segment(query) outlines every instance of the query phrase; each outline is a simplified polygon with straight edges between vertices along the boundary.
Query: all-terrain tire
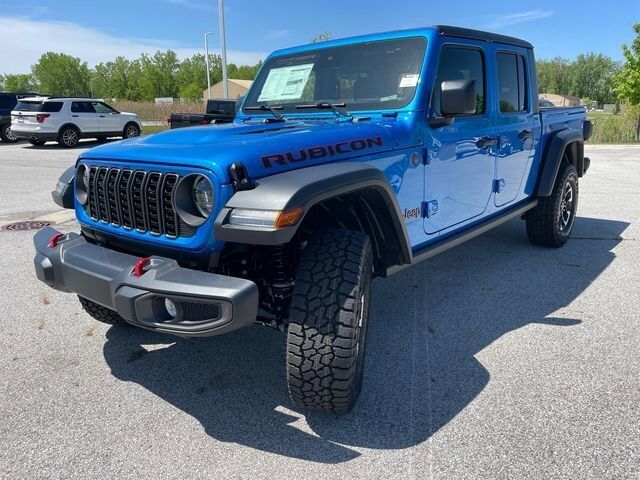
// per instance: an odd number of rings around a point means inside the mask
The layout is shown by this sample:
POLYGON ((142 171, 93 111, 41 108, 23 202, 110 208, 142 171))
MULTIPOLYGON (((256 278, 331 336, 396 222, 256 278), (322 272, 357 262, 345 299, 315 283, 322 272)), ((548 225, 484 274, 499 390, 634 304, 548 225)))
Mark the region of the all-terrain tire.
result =
POLYGON ((291 306, 287 337, 287 378, 290 397, 297 406, 316 411, 342 413, 351 410, 360 393, 363 372, 373 264, 371 242, 368 236, 360 232, 345 230, 333 230, 318 234, 310 240, 304 251, 298 268, 291 306))
POLYGON ((83 308, 90 316, 99 321, 106 324, 120 326, 127 326, 129 325, 119 314, 114 311, 102 306, 83 297, 79 296, 78 297, 83 308))
POLYGON ((568 239, 572 231, 577 211, 579 190, 577 170, 573 164, 562 163, 550 197, 540 197, 538 206, 527 213, 526 218, 526 229, 529 240, 534 244, 547 247, 558 248, 564 245, 568 239))
POLYGON ((8 143, 15 143, 19 141, 19 140, 11 131, 11 127, 10 123, 5 125, 0 126, 0 138, 3 142, 8 143))

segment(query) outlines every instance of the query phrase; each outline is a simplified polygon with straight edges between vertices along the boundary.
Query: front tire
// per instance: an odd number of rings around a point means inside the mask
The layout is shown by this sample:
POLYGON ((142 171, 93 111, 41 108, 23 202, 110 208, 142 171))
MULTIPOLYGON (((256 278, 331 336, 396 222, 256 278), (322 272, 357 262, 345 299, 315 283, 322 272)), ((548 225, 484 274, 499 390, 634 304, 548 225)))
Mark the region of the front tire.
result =
POLYGON ((373 264, 371 242, 368 236, 360 232, 345 230, 336 230, 318 234, 310 240, 303 253, 297 273, 291 306, 287 337, 287 378, 290 397, 297 406, 315 411, 343 413, 351 410, 359 395, 362 383, 373 264))
POLYGON ((62 147, 69 148, 73 148, 77 146, 80 138, 80 134, 78 130, 74 127, 69 126, 62 129, 59 134, 58 142, 62 147))
POLYGON ((5 124, 7 125, 3 125, 0 129, 0 137, 3 142, 8 143, 15 143, 19 141, 19 140, 11 130, 11 125, 9 124, 5 124))
POLYGON ((572 231, 577 211, 579 190, 577 170, 573 164, 563 163, 560 168, 552 193, 549 197, 540 197, 538 206, 526 214, 526 229, 529 240, 536 245, 554 248, 559 248, 566 243, 572 231))
POLYGON ((118 326, 128 326, 129 324, 116 312, 80 296, 78 297, 83 309, 92 317, 102 323, 118 326))
POLYGON ((125 126, 125 127, 123 131, 123 139, 126 139, 140 136, 140 128, 134 123, 130 123, 125 126))

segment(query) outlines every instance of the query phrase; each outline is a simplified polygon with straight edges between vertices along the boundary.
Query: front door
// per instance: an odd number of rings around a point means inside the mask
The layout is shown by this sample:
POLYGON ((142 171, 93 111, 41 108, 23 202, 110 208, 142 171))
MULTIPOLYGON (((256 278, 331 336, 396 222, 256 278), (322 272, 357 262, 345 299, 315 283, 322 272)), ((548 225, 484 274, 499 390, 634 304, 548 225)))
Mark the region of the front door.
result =
POLYGON ((497 130, 499 137, 499 144, 496 167, 496 188, 495 205, 499 207, 515 200, 524 187, 523 181, 530 164, 532 154, 534 119, 532 99, 527 87, 529 84, 526 52, 512 51, 497 51, 496 59, 498 91, 497 95, 499 99, 497 121, 497 130))
POLYGON ((441 117, 440 106, 441 85, 443 81, 470 79, 475 80, 477 96, 476 114, 456 117, 451 125, 427 127, 427 145, 428 163, 425 170, 426 179, 425 214, 424 228, 427 234, 434 234, 480 215, 484 213, 491 198, 495 169, 495 157, 497 150, 497 139, 495 127, 495 114, 489 90, 485 84, 486 56, 481 44, 473 45, 450 43, 442 48, 431 104, 431 117, 441 117))
POLYGON ((121 120, 119 112, 118 112, 103 102, 92 102, 94 109, 98 113, 100 122, 100 131, 103 133, 112 133, 121 132, 123 129, 123 125, 121 125, 121 120))

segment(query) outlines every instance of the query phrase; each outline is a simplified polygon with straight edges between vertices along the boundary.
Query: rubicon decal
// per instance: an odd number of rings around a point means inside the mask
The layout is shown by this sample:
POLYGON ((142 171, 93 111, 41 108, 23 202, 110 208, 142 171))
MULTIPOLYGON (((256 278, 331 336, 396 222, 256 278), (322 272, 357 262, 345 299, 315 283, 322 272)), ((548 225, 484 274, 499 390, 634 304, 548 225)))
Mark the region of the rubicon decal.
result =
POLYGON ((379 136, 340 142, 324 146, 318 146, 280 153, 267 155, 260 157, 264 167, 269 168, 275 165, 283 165, 328 157, 370 149, 378 146, 382 146, 383 142, 381 136, 379 136))

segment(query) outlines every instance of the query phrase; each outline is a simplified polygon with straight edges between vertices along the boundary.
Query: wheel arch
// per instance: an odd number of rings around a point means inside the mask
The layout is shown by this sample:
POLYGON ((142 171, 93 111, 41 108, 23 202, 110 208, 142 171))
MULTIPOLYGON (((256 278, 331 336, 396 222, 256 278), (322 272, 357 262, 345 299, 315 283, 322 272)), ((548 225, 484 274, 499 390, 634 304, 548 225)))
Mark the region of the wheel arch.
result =
POLYGON ((379 169, 363 163, 340 163, 312 167, 287 172, 258 180, 254 189, 236 192, 229 200, 216 219, 214 229, 216 239, 228 242, 257 245, 278 245, 288 243, 296 236, 326 228, 343 228, 361 231, 371 236, 376 272, 382 272, 390 266, 411 263, 411 249, 405 224, 394 193, 387 179, 379 169), (228 223, 228 218, 233 208, 283 211, 303 207, 303 217, 294 226, 278 229, 265 229, 233 226, 228 223))
POLYGON ((70 127, 74 128, 79 134, 82 134, 82 130, 75 124, 71 122, 67 122, 60 126, 58 130, 58 137, 60 136, 62 132, 65 128, 70 127))
POLYGON ((542 167, 540 178, 536 192, 538 197, 546 197, 551 195, 561 165, 564 160, 574 164, 578 173, 578 177, 582 177, 585 171, 584 158, 584 140, 582 131, 566 129, 555 133, 549 140, 543 156, 542 167))

